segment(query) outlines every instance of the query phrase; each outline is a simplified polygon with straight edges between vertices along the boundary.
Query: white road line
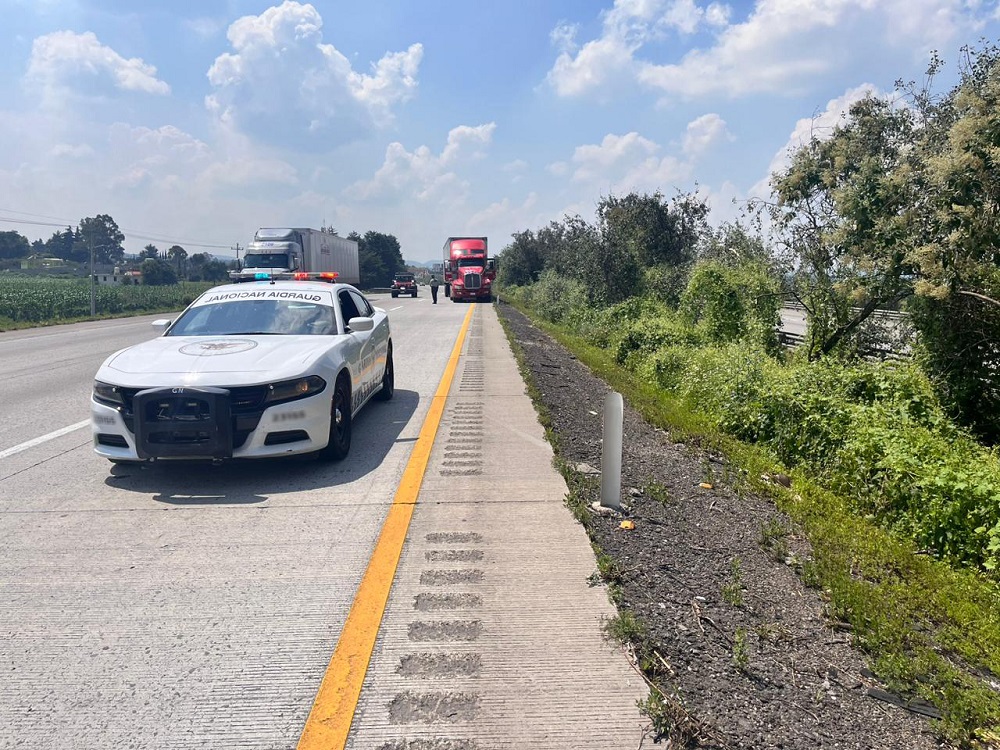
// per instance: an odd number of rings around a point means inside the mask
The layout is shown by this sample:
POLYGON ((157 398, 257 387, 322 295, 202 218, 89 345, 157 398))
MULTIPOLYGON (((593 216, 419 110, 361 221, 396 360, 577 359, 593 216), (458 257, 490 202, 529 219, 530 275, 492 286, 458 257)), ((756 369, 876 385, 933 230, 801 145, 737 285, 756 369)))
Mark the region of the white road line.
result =
MULTIPOLYGON (((20 343, 39 339, 70 335, 79 335, 80 329, 75 330, 53 330, 42 333, 26 336, 19 337, 13 336, 0 339, 0 345, 20 343)), ((123 323, 115 323, 109 320, 109 323, 103 326, 103 330, 122 328, 134 327, 147 324, 151 326, 151 321, 131 321, 123 323)), ((89 331, 100 330, 96 328, 83 329, 89 331)), ((2 333, 15 333, 15 331, 8 331, 2 333)), ((165 314, 164 317, 170 317, 165 314)))
POLYGON ((389 310, 390 312, 402 309, 403 306, 402 305, 395 308, 392 308, 389 310))
POLYGON ((70 433, 80 429, 90 424, 90 420, 88 419, 60 429, 39 437, 4 450, 0 452, 0 459, 3 459, 48 441, 70 433))

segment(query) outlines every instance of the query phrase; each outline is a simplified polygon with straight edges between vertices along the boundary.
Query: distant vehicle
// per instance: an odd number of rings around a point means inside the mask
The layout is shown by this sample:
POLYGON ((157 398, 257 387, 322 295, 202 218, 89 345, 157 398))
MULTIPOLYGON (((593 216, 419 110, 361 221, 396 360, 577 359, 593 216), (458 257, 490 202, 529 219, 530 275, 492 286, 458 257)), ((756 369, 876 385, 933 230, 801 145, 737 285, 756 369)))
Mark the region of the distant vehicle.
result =
POLYGON ((387 312, 374 306, 353 286, 332 282, 334 274, 292 274, 269 280, 218 286, 202 294, 175 320, 158 320, 152 325, 165 332, 155 339, 118 351, 106 359, 96 374, 90 406, 94 451, 115 463, 195 459, 259 458, 314 453, 334 461, 347 457, 350 448, 353 418, 370 399, 390 400, 394 392, 393 348, 387 312))
POLYGON ((418 296, 418 289, 413 273, 396 273, 391 288, 391 297, 396 298, 402 294, 408 294, 415 298, 418 296))
POLYGON ((296 271, 301 272, 335 272, 342 283, 359 284, 360 280, 358 245, 355 241, 315 229, 303 228, 259 228, 255 234, 253 242, 247 246, 241 270, 229 273, 233 281, 256 279, 263 274, 277 274, 296 271))
POLYGON ((446 298, 450 296, 453 302, 464 300, 490 301, 492 297, 492 286, 496 273, 495 259, 489 258, 487 250, 488 241, 486 237, 449 237, 445 242, 443 248, 443 278, 446 298))

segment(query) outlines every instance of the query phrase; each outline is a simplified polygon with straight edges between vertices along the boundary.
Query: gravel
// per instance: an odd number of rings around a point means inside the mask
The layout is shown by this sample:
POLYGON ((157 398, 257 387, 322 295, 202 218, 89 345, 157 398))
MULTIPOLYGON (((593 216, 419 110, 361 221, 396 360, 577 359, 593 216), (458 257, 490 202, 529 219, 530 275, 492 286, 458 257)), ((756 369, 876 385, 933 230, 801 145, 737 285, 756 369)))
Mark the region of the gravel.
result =
MULTIPOLYGON (((939 747, 925 704, 910 704, 888 693, 869 670, 865 655, 852 646, 850 633, 828 616, 821 591, 805 586, 798 572, 810 553, 808 544, 769 500, 732 488, 740 470, 700 447, 673 442, 667 433, 648 424, 625 403, 622 473, 623 514, 590 512, 590 534, 609 561, 603 566, 617 583, 619 612, 632 612, 646 631, 638 650, 657 669, 656 682, 666 699, 661 737, 651 730, 648 746, 809 750, 843 748, 918 750, 939 747), (622 521, 632 521, 634 528, 622 529, 622 521)), ((584 477, 601 465, 601 414, 608 387, 561 346, 509 305, 497 307, 519 351, 555 437, 558 458, 584 477)), ((599 483, 594 476, 581 483, 587 504, 600 500, 599 483)))

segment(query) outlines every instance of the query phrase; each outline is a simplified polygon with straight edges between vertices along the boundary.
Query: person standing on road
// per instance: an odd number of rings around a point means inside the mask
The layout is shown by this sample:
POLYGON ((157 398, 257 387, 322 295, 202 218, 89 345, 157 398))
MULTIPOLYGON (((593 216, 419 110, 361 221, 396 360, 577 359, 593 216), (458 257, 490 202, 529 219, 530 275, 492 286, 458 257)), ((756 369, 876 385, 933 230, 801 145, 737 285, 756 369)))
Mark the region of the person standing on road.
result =
POLYGON ((432 274, 430 278, 430 286, 432 298, 432 304, 437 304, 437 299, 439 283, 435 275, 432 274))

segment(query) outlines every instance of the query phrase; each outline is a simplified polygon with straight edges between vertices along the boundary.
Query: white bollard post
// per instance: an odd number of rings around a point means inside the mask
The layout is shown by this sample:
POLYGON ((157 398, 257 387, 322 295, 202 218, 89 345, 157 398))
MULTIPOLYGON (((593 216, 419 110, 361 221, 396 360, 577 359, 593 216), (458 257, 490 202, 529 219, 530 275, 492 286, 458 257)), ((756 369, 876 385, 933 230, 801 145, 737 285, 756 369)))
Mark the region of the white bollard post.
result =
POLYGON ((622 456, 623 446, 623 399, 621 393, 611 392, 605 397, 603 415, 603 437, 601 481, 601 506, 620 509, 622 456))

